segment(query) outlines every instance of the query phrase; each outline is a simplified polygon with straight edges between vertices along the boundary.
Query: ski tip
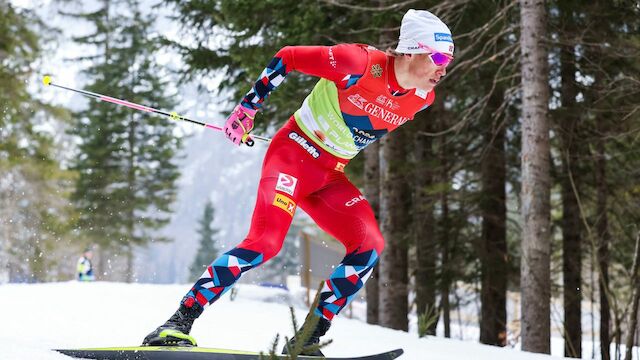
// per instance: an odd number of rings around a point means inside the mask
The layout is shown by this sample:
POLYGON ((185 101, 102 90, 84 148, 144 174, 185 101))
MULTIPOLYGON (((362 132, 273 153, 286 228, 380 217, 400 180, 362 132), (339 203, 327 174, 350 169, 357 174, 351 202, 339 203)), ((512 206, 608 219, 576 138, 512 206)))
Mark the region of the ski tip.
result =
POLYGON ((395 359, 401 356, 404 352, 405 351, 401 348, 400 348, 390 351, 389 351, 386 353, 383 354, 387 356, 385 359, 389 359, 390 360, 395 359))
POLYGON ((45 75, 42 80, 43 84, 47 86, 51 84, 51 77, 49 75, 45 75))

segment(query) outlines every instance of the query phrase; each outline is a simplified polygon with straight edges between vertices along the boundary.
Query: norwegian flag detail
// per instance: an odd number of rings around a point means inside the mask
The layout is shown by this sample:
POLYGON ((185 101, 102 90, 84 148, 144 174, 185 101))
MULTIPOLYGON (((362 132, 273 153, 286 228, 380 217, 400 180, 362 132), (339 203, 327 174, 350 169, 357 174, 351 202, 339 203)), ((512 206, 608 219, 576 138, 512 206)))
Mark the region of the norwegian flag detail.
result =
POLYGON ((356 294, 365 284, 378 260, 378 255, 375 250, 361 252, 354 252, 347 255, 331 275, 329 279, 327 279, 321 292, 318 307, 315 311, 316 314, 330 320, 352 301, 356 294))
POLYGON ((287 75, 287 68, 282 59, 278 57, 274 57, 259 77, 250 91, 245 96, 241 103, 245 107, 257 110, 261 108, 263 102, 273 90, 279 86, 287 75))
POLYGON ((213 303, 231 288, 244 272, 249 270, 263 263, 263 256, 261 253, 241 248, 234 248, 217 259, 211 264, 183 299, 181 303, 187 307, 192 307, 196 302, 203 307, 205 307, 213 303))

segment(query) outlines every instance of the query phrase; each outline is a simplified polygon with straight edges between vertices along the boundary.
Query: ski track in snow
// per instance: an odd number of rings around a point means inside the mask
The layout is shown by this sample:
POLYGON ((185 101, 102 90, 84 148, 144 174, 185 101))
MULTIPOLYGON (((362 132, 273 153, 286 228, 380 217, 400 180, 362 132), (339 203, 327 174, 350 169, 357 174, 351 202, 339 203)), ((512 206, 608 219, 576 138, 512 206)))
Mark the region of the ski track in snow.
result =
MULTIPOLYGON (((0 317, 4 325, 0 333, 0 360, 44 359, 71 359, 49 349, 60 348, 125 346, 138 346, 145 335, 164 322, 177 308, 179 301, 188 289, 190 285, 131 284, 102 282, 85 283, 69 282, 35 284, 0 284, 0 317)), ((298 321, 302 322, 307 313, 300 295, 303 290, 299 289, 289 293, 283 290, 239 284, 237 297, 231 302, 229 294, 207 309, 195 323, 192 332, 200 346, 268 352, 276 333, 290 337, 292 332, 288 304, 294 304, 298 321)), ((400 348, 406 350, 400 360, 447 360, 456 359, 507 360, 561 359, 556 357, 436 337, 418 338, 416 334, 393 330, 337 316, 327 337, 334 341, 322 351, 328 356, 360 356, 400 348)), ((554 353, 562 353, 562 339, 554 339, 554 353)))

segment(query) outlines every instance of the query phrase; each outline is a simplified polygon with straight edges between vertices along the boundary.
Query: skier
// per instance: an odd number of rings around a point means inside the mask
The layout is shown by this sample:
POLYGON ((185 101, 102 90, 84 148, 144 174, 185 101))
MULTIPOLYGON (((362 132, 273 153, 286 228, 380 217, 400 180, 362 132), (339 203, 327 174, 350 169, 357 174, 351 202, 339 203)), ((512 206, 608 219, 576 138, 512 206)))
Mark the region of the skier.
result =
MULTIPOLYGON (((176 313, 143 340, 143 345, 177 345, 196 346, 196 341, 189 334, 193 323, 203 310, 228 291, 244 272, 262 264, 278 253, 291 223, 295 210, 299 206, 314 219, 318 226, 341 242, 346 247, 346 255, 326 282, 321 292, 319 305, 313 313, 320 318, 311 336, 304 346, 317 344, 330 327, 331 321, 356 295, 371 273, 384 247, 384 241, 370 205, 355 186, 345 177, 344 168, 360 150, 413 118, 415 114, 431 105, 435 98, 434 88, 446 73, 446 67, 453 59, 454 46, 450 30, 439 18, 427 11, 411 9, 402 18, 399 42, 395 50, 380 51, 362 44, 340 44, 332 46, 287 46, 278 51, 251 89, 228 117, 224 128, 226 136, 236 145, 247 142, 254 124, 254 117, 270 93, 294 70, 321 78, 302 105, 273 138, 264 159, 256 203, 248 235, 241 243, 214 261, 183 298, 176 313)), ((319 350, 304 355, 323 355, 319 350)))
POLYGON ((87 248, 83 253, 83 255, 78 259, 77 264, 77 277, 78 281, 82 281, 85 282, 90 281, 94 281, 95 279, 93 272, 92 262, 91 261, 93 254, 91 249, 87 248))

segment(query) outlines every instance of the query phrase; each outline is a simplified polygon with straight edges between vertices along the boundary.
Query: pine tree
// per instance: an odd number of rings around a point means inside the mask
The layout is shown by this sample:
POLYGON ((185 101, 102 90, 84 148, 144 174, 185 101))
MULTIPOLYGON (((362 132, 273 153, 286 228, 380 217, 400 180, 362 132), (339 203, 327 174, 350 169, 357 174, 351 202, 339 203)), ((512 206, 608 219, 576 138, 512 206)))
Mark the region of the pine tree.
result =
POLYGON ((266 278, 274 282, 279 285, 287 285, 287 276, 292 275, 299 274, 300 270, 300 249, 301 235, 304 228, 309 225, 295 218, 284 240, 283 245, 278 255, 273 258, 263 266, 262 272, 266 274, 266 278))
POLYGON ((407 153, 407 146, 409 135, 407 128, 400 128, 391 135, 383 138, 380 143, 380 228, 385 241, 385 248, 380 257, 380 284, 384 284, 384 290, 381 289, 379 300, 379 317, 380 325, 400 330, 408 331, 408 303, 407 299, 409 291, 408 266, 408 257, 409 239, 406 231, 410 222, 410 217, 406 215, 409 209, 408 202, 410 198, 409 182, 405 174, 408 173, 406 160, 403 160, 407 153))
POLYGON ((12 280, 19 276, 21 280, 42 281, 56 276, 55 265, 56 247, 63 235, 65 222, 68 216, 66 205, 69 172, 61 168, 58 161, 60 150, 52 136, 45 132, 37 130, 37 126, 46 123, 58 127, 66 114, 64 110, 41 102, 28 91, 28 85, 37 69, 37 62, 42 56, 44 38, 50 35, 50 31, 32 10, 14 7, 10 1, 0 0, 0 268, 9 270, 12 280))
POLYGON ((576 96, 578 92, 578 83, 576 79, 576 58, 574 50, 576 45, 571 39, 580 28, 577 23, 578 14, 574 10, 577 3, 565 0, 557 3, 558 13, 554 16, 560 27, 560 44, 558 48, 560 64, 555 65, 560 68, 559 74, 561 78, 561 107, 551 115, 557 127, 559 142, 557 147, 561 155, 561 170, 556 181, 560 184, 562 197, 562 250, 563 289, 565 357, 582 358, 582 311, 581 307, 583 288, 581 278, 583 249, 582 238, 583 226, 579 204, 582 178, 580 154, 585 153, 584 144, 582 140, 584 124, 581 120, 582 113, 577 109, 576 96))
POLYGON ((630 2, 616 2, 595 1, 585 7, 571 1, 560 1, 550 3, 558 34, 553 55, 550 84, 557 94, 551 102, 559 105, 553 112, 557 142, 554 152, 560 167, 556 178, 561 187, 563 206, 562 217, 556 220, 562 226, 563 244, 563 276, 565 355, 580 357, 582 336, 580 300, 588 289, 594 301, 593 290, 599 292, 600 327, 599 331, 601 359, 610 357, 610 345, 613 340, 618 353, 623 329, 622 318, 626 310, 624 304, 631 293, 628 289, 633 282, 617 269, 631 267, 635 236, 628 224, 637 223, 638 215, 637 207, 620 206, 636 188, 632 173, 637 169, 638 151, 632 140, 638 121, 636 95, 638 91, 639 78, 637 62, 639 17, 640 9, 630 2), (594 256, 594 271, 599 282, 589 287, 580 278, 581 254, 594 256), (613 52, 608 48, 616 48, 621 50, 613 52))
POLYGON ((212 227, 215 217, 215 210, 211 201, 207 201, 201 218, 198 223, 199 227, 197 231, 200 237, 199 247, 193 262, 190 268, 190 279, 194 279, 200 277, 210 263, 219 256, 219 251, 215 244, 217 235, 220 231, 217 229, 212 227))
MULTIPOLYGON (((81 139, 80 154, 74 165, 79 174, 73 199, 79 214, 78 224, 83 232, 102 248, 125 252, 127 260, 126 280, 132 279, 133 253, 135 246, 144 246, 150 242, 167 240, 155 234, 155 230, 159 229, 169 221, 170 206, 175 198, 178 173, 175 158, 181 146, 181 139, 174 137, 171 120, 91 100, 87 109, 78 113, 78 121, 72 133, 81 139)), ((159 108, 172 108, 175 102, 165 92, 167 81, 162 78, 162 70, 155 61, 158 41, 154 38, 152 27, 155 20, 153 16, 141 13, 138 1, 126 1, 120 2, 105 0, 100 8, 92 13, 68 14, 92 22, 96 28, 93 33, 74 39, 79 43, 99 49, 97 55, 87 56, 93 63, 85 72, 91 80, 88 90, 159 108)), ((104 262, 98 261, 98 268, 104 262)))
MULTIPOLYGON (((193 40, 186 44, 172 44, 180 53, 187 66, 183 75, 188 80, 208 80, 212 73, 224 73, 225 77, 220 89, 232 90, 235 101, 240 101, 278 50, 287 45, 330 45, 341 42, 367 43, 385 49, 389 44, 379 44, 379 28, 390 22, 398 25, 402 14, 395 8, 383 12, 367 11, 341 6, 322 1, 302 2, 295 0, 263 1, 243 0, 228 1, 218 0, 203 0, 195 3, 176 0, 163 1, 177 10, 177 19, 183 26, 183 30, 193 36, 193 40), (222 35, 227 39, 222 46, 209 39, 222 35)), ((277 96, 272 96, 258 114, 255 131, 265 130, 270 124, 283 124, 300 105, 318 79, 313 77, 294 73, 288 76, 285 82, 276 89, 277 96)))
POLYGON ((521 284, 522 288, 522 350, 550 354, 550 221, 549 124, 547 119, 549 94, 548 90, 547 49, 541 40, 545 38, 546 30, 546 10, 544 1, 521 0, 522 33, 521 38, 521 54, 523 99, 522 110, 523 123, 522 140, 522 210, 523 224, 521 284))

